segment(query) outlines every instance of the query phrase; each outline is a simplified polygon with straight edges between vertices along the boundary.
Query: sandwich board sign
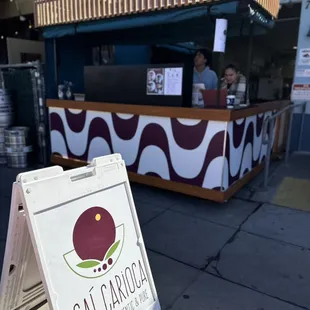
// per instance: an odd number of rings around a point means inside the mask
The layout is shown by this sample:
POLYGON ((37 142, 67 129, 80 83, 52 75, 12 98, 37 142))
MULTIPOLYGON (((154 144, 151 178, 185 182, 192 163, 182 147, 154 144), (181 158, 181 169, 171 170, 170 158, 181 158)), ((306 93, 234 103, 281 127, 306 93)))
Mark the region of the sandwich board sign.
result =
POLYGON ((20 174, 13 186, 9 227, 0 287, 0 309, 13 310, 43 309, 52 310, 161 310, 145 248, 136 212, 124 161, 119 153, 94 159, 88 166, 64 172, 61 167, 56 166, 20 174), (39 307, 47 299, 47 304, 39 307))

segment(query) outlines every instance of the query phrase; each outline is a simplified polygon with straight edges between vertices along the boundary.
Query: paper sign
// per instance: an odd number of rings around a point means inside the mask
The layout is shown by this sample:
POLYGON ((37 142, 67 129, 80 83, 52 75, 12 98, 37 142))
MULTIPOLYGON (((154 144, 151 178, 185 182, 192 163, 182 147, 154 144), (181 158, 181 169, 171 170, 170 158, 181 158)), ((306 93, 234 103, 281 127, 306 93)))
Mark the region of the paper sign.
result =
POLYGON ((165 83, 164 85, 165 69, 163 68, 151 68, 147 70, 147 95, 164 95, 164 91, 165 83))
POLYGON ((165 80, 164 78, 165 83, 164 94, 167 95, 181 96, 182 94, 182 90, 183 72, 183 68, 166 68, 165 71, 165 80))
POLYGON ((310 66, 310 48, 303 48, 305 49, 300 49, 299 55, 299 59, 298 64, 301 65, 305 65, 310 66))
MULTIPOLYGON (((30 233, 32 248, 36 249, 35 253, 45 294, 47 298, 49 309, 58 310, 96 310, 125 309, 146 310, 160 310, 160 307, 145 248, 130 188, 125 164, 120 155, 116 154, 94 159, 89 166, 64 172, 61 167, 56 167, 33 171, 19 175, 15 184, 12 201, 12 209, 21 199, 27 222, 26 230, 30 233)), ((14 293, 8 285, 7 277, 1 279, 1 303, 7 305, 5 300, 14 293)), ((7 270, 13 239, 8 236, 9 245, 6 250, 5 270, 7 270)), ((11 232, 13 232, 17 214, 13 212, 10 219, 11 232)), ((20 276, 19 271, 15 275, 17 281, 20 276)), ((11 309, 6 306, 2 309, 11 309)), ((17 309, 30 309, 25 307, 17 309)))
POLYGON ((292 90, 292 100, 303 100, 307 101, 310 100, 310 84, 294 84, 292 90))
POLYGON ((178 68, 176 67, 174 68, 151 68, 147 70, 147 95, 155 95, 176 96, 181 96, 182 94, 183 71, 182 67, 178 68))
POLYGON ((227 19, 216 19, 216 25, 215 34, 213 51, 216 52, 220 52, 224 53, 225 52, 226 44, 227 30, 227 26, 228 22, 227 19))
POLYGON ((310 77, 310 69, 303 69, 297 68, 296 71, 296 77, 310 77))

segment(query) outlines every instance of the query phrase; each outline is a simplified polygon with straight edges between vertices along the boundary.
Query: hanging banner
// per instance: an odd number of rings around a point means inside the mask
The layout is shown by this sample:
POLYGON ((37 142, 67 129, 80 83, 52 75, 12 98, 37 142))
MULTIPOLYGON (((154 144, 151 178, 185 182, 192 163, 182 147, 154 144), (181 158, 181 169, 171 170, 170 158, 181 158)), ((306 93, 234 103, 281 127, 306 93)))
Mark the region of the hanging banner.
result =
POLYGON ((46 297, 49 310, 78 310, 82 309, 97 310, 124 309, 147 310, 160 310, 160 307, 139 224, 127 174, 126 166, 119 153, 94 159, 89 166, 64 172, 59 166, 25 173, 19 175, 13 189, 10 224, 0 290, 0 309, 29 309, 46 297), (29 272, 25 273, 21 261, 17 259, 12 272, 12 254, 16 251, 25 255, 25 248, 29 253, 28 258, 32 265, 32 270, 37 270, 36 286, 37 290, 31 297, 17 300, 16 295, 22 297, 23 288, 19 284, 22 278, 29 286, 29 281, 34 275, 29 272), (21 215, 24 219, 23 231, 18 230, 16 223, 21 223, 21 215), (19 214, 17 210, 23 210, 23 215, 19 214), (14 236, 19 231, 19 239, 14 236), (29 304, 29 298, 33 303, 29 304))
POLYGON ((213 51, 216 52, 220 52, 225 53, 227 34, 227 27, 228 23, 227 19, 216 19, 216 27, 215 31, 214 44, 213 51))

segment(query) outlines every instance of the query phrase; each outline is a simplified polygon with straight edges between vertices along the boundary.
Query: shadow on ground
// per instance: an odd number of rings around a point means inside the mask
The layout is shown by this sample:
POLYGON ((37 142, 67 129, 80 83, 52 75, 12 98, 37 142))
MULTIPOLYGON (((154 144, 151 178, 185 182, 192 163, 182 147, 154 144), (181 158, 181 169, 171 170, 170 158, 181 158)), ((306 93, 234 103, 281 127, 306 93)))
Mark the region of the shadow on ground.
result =
MULTIPOLYGON (((281 162, 273 164, 269 188, 265 191, 258 190, 264 176, 259 176, 227 203, 219 204, 143 186, 132 184, 132 190, 149 258, 160 300, 163 309, 184 310, 287 310, 310 309, 309 287, 310 279, 310 268, 308 268, 310 259, 310 213, 271 204, 278 187, 286 176, 297 178, 310 179, 310 157, 293 155, 287 167, 281 162)), ((0 241, 0 265, 3 256, 9 210, 11 186, 15 178, 17 171, 0 168, 1 177, 0 200, 1 204, 0 241)))

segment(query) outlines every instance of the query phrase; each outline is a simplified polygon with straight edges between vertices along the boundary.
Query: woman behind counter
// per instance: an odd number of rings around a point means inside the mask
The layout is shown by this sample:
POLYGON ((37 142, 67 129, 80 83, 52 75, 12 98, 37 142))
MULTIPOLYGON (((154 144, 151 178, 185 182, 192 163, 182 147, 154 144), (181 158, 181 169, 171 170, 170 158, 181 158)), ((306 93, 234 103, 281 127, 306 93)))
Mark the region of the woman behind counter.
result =
POLYGON ((246 83, 247 83, 245 76, 241 74, 239 69, 235 65, 231 64, 227 66, 226 66, 225 70, 224 77, 221 84, 221 89, 227 89, 228 93, 228 95, 234 95, 235 97, 235 103, 236 105, 243 104, 249 104, 249 100, 248 96, 247 87, 246 83), (245 94, 247 91, 247 97, 245 94))

